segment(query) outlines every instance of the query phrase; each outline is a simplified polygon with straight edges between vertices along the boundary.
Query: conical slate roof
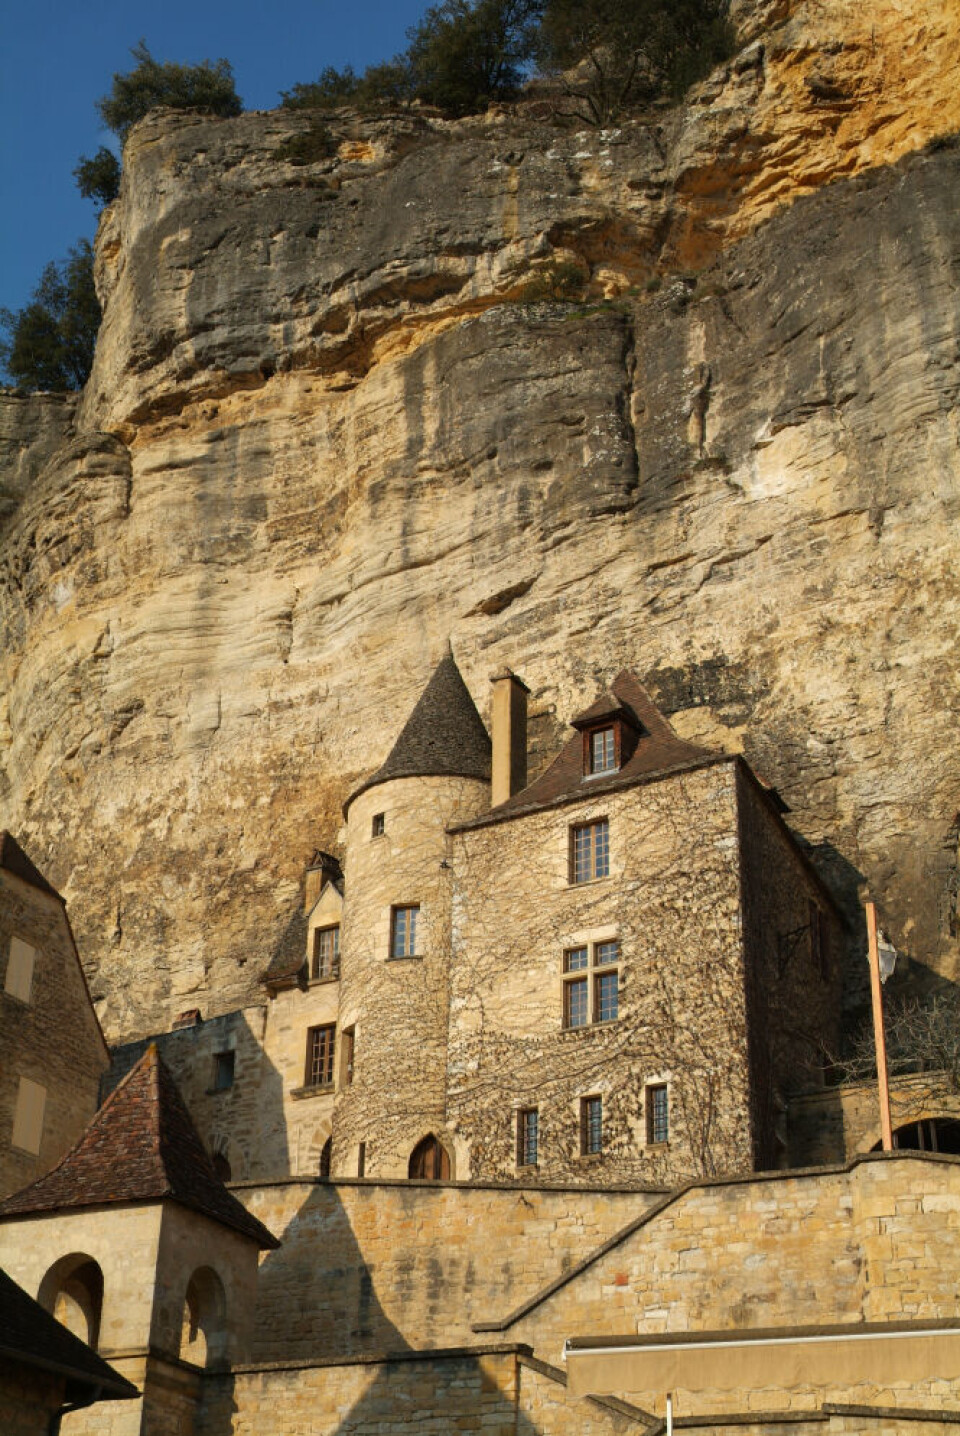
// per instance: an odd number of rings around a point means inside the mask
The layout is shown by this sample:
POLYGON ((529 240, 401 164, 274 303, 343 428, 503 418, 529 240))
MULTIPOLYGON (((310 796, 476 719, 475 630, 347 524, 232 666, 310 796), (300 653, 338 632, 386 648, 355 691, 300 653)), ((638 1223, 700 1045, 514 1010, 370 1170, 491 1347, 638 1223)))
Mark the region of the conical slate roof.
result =
POLYGON ((111 1093, 78 1142, 49 1173, 0 1203, 0 1219, 72 1208, 170 1199, 233 1228, 265 1249, 280 1245, 270 1232, 237 1201, 217 1175, 168 1068, 161 1059, 155 1043, 150 1045, 141 1059, 111 1093))
POLYGON ((344 814, 356 797, 373 786, 398 778, 432 776, 459 776, 489 781, 491 774, 491 741, 452 654, 449 650, 437 667, 383 765, 351 794, 344 806, 344 814))

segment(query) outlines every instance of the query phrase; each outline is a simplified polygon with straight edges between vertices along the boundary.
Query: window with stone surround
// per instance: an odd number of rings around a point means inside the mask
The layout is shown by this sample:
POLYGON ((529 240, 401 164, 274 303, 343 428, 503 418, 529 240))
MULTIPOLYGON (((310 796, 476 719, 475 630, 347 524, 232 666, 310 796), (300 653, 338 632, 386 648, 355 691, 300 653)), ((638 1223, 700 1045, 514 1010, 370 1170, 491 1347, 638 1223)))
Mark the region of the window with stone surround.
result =
POLYGON ((31 1002, 36 954, 35 948, 19 937, 14 936, 10 939, 4 985, 4 991, 9 995, 26 1004, 31 1002))
POLYGON ((525 1108, 517 1112, 517 1167, 529 1167, 538 1165, 539 1131, 539 1113, 537 1108, 525 1108))
POLYGON ((418 905, 393 907, 391 917, 391 931, 390 954, 392 958, 410 957, 418 955, 417 942, 417 930, 420 909, 418 905))
POLYGON ((214 1091, 222 1091, 230 1089, 234 1085, 235 1075, 235 1051, 229 1050, 214 1054, 214 1066, 212 1087, 214 1091))
POLYGON ((582 1098, 580 1102, 580 1151, 582 1156, 594 1156, 602 1154, 603 1146, 602 1096, 597 1095, 582 1098))
POLYGON ((648 1145, 666 1144, 669 1140, 669 1098, 668 1085, 664 1083, 650 1083, 645 1086, 646 1141, 648 1145))
POLYGON ((588 774, 599 774, 613 772, 618 768, 614 726, 610 726, 588 732, 588 774))
POLYGON ((354 1073, 355 1039, 355 1027, 351 1026, 343 1029, 341 1036, 341 1086, 348 1086, 352 1084, 354 1073))
POLYGON ((12 1139, 13 1146, 34 1155, 39 1155, 41 1146, 46 1094, 45 1087, 25 1077, 20 1077, 14 1116, 12 1139))
POLYGON ((577 884, 609 876, 609 822, 605 818, 586 824, 575 825, 570 830, 570 883, 577 884))
POLYGON ((339 925, 331 925, 314 930, 311 969, 311 978, 315 980, 339 977, 339 961, 340 929, 339 925))
POLYGON ((335 1040, 336 1028, 334 1023, 308 1029, 308 1036, 305 1087, 331 1086, 333 1082, 335 1040))
POLYGON ((381 812, 373 815, 371 829, 371 834, 372 838, 377 838, 384 835, 385 831, 385 814, 381 812))
POLYGON ((615 1021, 619 1014, 620 946, 616 939, 607 939, 568 948, 563 953, 563 1028, 568 1029, 586 1028, 591 1025, 615 1021))

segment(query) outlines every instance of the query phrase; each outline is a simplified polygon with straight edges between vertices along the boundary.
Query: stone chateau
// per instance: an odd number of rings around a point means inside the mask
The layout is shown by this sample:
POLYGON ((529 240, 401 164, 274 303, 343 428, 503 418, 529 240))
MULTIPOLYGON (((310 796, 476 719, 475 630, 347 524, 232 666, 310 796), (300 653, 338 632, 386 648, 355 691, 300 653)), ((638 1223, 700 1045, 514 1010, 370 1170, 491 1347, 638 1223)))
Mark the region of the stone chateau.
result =
MULTIPOLYGON (((0 1344, 0 1410, 17 1436, 63 1418, 64 1432, 196 1436, 395 1432, 656 1433, 673 1424, 707 1433, 940 1432, 958 1426, 960 1160, 944 1152, 875 1153, 877 1124, 838 1104, 824 1077, 838 1044, 843 969, 854 934, 784 818, 784 804, 741 757, 682 740, 629 670, 570 721, 571 737, 539 776, 527 781, 527 685, 508 668, 493 674, 489 733, 448 648, 383 763, 345 801, 342 858, 317 850, 281 944, 261 957, 263 1002, 209 1018, 187 1010, 171 1031, 108 1051, 92 1009, 63 901, 9 833, 0 846, 0 937, 4 966, 0 1258, 33 1343, 0 1344), (50 1377, 48 1312, 80 1339, 50 1377)), ((949 1134, 950 1101, 908 1114, 949 1134)))

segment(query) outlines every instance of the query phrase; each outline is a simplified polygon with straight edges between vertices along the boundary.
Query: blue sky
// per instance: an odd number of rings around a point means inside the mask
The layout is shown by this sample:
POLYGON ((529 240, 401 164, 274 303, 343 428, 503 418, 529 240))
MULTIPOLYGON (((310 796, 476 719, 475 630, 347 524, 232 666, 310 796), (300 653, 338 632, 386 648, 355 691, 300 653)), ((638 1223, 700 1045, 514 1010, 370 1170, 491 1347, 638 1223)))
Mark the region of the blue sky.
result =
POLYGON ((100 127, 93 102, 109 90, 113 72, 131 69, 130 49, 142 37, 157 59, 189 63, 225 57, 233 64, 237 89, 247 109, 271 108, 279 103, 279 91, 314 78, 325 65, 362 67, 404 49, 406 28, 423 14, 428 0, 287 0, 273 5, 246 0, 42 0, 4 6, 0 64, 0 305, 15 309, 26 303, 46 261, 63 258, 76 239, 94 235, 95 206, 78 195, 72 173, 81 154, 91 155, 112 137, 100 127))

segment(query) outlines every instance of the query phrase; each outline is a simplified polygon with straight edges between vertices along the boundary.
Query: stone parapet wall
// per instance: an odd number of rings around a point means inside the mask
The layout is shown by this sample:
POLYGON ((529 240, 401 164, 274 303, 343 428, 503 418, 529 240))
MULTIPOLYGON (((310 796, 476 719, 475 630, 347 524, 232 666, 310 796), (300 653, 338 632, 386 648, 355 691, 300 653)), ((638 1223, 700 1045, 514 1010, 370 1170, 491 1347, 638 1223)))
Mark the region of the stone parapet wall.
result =
POLYGON ((648 1208, 658 1194, 633 1191, 340 1181, 234 1187, 234 1194, 282 1240, 280 1249, 265 1255, 260 1264, 253 1354, 257 1360, 308 1360, 345 1354, 477 1342, 471 1324, 532 1297, 545 1281, 571 1266, 648 1208))

